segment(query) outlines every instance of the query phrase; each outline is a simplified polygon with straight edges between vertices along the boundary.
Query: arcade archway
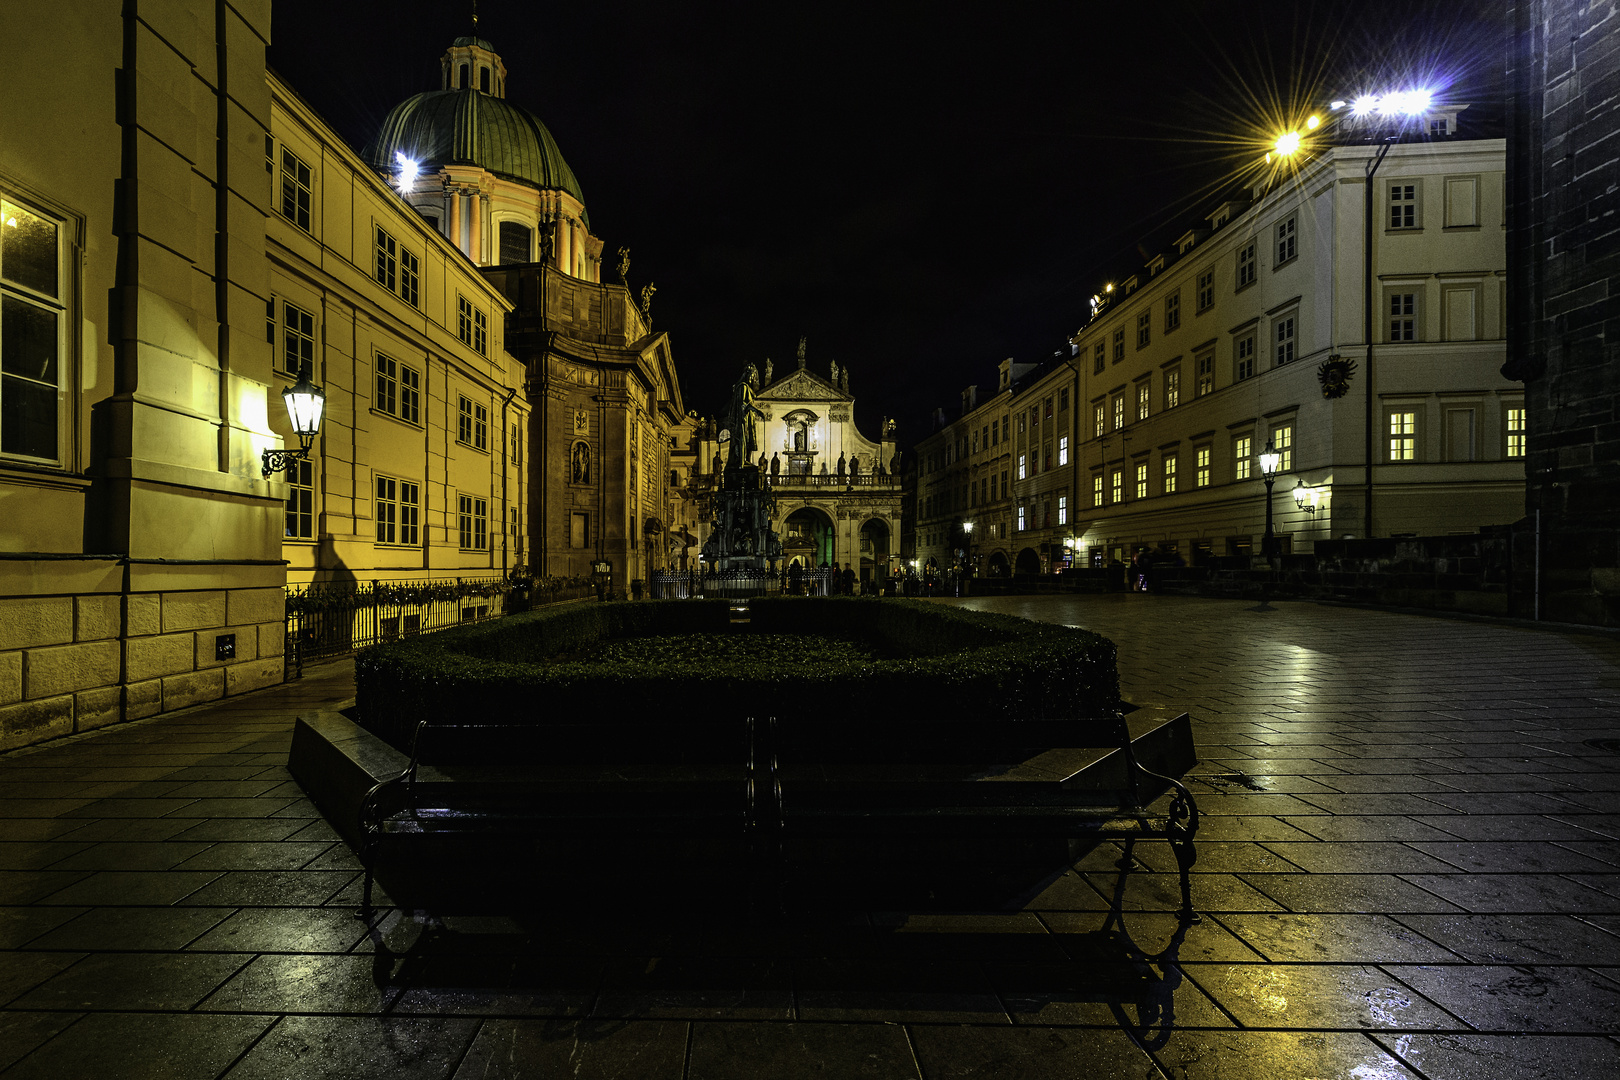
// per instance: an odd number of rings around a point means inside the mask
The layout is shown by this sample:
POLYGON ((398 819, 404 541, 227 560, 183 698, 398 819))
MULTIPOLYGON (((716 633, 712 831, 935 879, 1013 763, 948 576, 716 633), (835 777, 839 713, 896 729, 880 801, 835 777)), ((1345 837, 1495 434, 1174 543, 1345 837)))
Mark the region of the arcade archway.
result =
POLYGON ((1016 575, 1037 575, 1041 573, 1041 568, 1039 556, 1035 549, 1026 547, 1018 553, 1015 566, 1016 575))

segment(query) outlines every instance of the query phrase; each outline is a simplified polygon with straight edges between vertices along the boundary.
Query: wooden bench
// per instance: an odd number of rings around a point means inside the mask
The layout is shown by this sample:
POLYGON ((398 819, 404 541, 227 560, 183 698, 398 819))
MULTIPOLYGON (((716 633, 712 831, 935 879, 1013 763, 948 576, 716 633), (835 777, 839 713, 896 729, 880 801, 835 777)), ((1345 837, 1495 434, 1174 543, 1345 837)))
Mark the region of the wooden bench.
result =
POLYGON ((1137 760, 1126 718, 1116 714, 1095 719, 1047 720, 888 718, 806 716, 773 718, 764 726, 760 760, 766 772, 769 812, 762 818, 768 862, 777 869, 776 892, 781 902, 783 860, 793 858, 792 847, 827 842, 886 840, 899 847, 978 840, 994 844, 1044 840, 1076 842, 1124 840, 1126 867, 1136 840, 1168 840, 1180 870, 1182 921, 1200 921, 1192 904, 1189 871, 1194 862, 1198 812, 1194 798, 1178 780, 1146 770, 1137 760), (1172 793, 1167 814, 1155 820, 1145 808, 1166 790, 1172 793))
POLYGON ((759 832, 753 720, 742 718, 620 718, 604 715, 586 720, 508 722, 450 717, 417 725, 409 763, 399 774, 372 785, 360 804, 361 858, 366 873, 360 917, 370 919, 374 873, 393 848, 454 847, 477 838, 493 838, 498 852, 508 844, 509 860, 523 859, 538 837, 618 856, 634 855, 633 844, 681 845, 717 842, 753 864, 759 832))

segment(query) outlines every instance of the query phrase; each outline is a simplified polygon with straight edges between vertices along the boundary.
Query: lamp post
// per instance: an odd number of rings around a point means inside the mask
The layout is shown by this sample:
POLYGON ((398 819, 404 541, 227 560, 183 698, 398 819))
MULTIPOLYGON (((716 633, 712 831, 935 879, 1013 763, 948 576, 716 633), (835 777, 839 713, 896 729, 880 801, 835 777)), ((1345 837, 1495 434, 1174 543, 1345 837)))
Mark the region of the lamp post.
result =
POLYGON ((1258 456, 1259 466, 1266 489, 1265 508, 1265 529, 1262 552, 1264 558, 1270 561, 1273 557, 1275 543, 1273 529, 1272 491, 1282 456, 1276 451, 1272 441, 1268 440, 1267 444, 1258 456))
POLYGON ((262 475, 267 480, 277 472, 290 471, 295 464, 308 458, 314 438, 319 432, 324 410, 325 393, 321 388, 313 384, 305 374, 300 374, 298 381, 282 391, 290 423, 299 440, 299 450, 267 449, 262 452, 262 475))
POLYGON ((975 522, 965 520, 962 525, 965 549, 965 564, 960 579, 960 594, 966 596, 969 592, 969 581, 973 572, 973 553, 972 536, 975 522))

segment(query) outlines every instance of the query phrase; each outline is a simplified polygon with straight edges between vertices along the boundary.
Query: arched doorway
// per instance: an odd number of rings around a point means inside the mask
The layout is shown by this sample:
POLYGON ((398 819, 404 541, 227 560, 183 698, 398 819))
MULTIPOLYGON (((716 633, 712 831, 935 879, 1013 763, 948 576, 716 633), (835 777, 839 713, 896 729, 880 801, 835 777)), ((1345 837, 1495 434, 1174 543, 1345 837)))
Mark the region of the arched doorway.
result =
POLYGON ((835 566, 835 533, 833 520, 826 512, 814 507, 806 506, 792 512, 784 519, 782 541, 784 559, 790 566, 796 559, 802 567, 835 566))
POLYGON ((1007 556, 1004 551, 997 550, 990 555, 988 561, 988 572, 990 577, 1011 577, 1011 570, 1007 556))
POLYGON ((1041 571, 1039 556, 1035 549, 1026 547, 1019 552, 1015 566, 1016 575, 1039 575, 1041 571))
POLYGON ((863 582, 880 582, 889 578, 890 546, 890 525, 881 518, 872 518, 861 526, 859 537, 860 565, 858 569, 859 579, 863 582))

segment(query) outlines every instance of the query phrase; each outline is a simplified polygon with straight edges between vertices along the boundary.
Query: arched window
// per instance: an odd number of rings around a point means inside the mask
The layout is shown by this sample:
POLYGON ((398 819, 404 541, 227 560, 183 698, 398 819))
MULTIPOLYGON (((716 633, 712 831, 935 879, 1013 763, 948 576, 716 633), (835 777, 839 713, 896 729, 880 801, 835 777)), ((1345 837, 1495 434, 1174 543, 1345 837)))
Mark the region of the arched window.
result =
POLYGON ((527 263, 531 261, 531 248, 532 229, 518 222, 502 221, 499 225, 499 263, 503 265, 527 263))
POLYGON ((489 68, 480 66, 479 71, 479 89, 485 93, 489 93, 491 88, 490 82, 491 78, 491 73, 489 68))
POLYGON ((457 76, 456 89, 464 89, 467 87, 468 71, 468 65, 462 62, 457 69, 457 76))

